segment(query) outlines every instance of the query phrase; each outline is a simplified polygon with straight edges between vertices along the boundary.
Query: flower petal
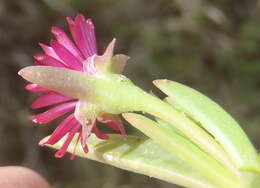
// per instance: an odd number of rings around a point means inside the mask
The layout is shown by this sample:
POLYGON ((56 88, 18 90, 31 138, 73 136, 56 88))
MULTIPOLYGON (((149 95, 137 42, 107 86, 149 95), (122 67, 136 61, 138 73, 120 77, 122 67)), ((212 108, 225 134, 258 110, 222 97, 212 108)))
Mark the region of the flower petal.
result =
POLYGON ((53 132, 48 140, 41 145, 49 144, 51 145, 55 144, 69 132, 72 128, 74 126, 77 124, 79 124, 74 117, 74 114, 72 114, 70 115, 60 123, 57 127, 53 132))
POLYGON ((84 59, 81 53, 74 44, 69 38, 65 32, 61 29, 58 27, 52 27, 52 32, 55 36, 58 42, 70 51, 80 62, 84 61, 84 59))
POLYGON ((96 54, 97 54, 96 42, 95 29, 94 25, 91 19, 87 19, 86 22, 85 26, 88 33, 85 33, 86 35, 88 34, 88 36, 87 36, 89 39, 91 46, 92 52, 93 54, 91 55, 96 54))
POLYGON ((67 49, 57 41, 56 40, 52 40, 51 42, 51 46, 55 51, 60 58, 68 65, 70 66, 68 67, 72 67, 70 68, 78 71, 82 71, 82 63, 67 49))
POLYGON ((68 23, 74 40, 77 45, 85 57, 86 58, 91 56, 97 53, 96 46, 95 32, 93 24, 90 19, 87 22, 82 14, 78 14, 76 17, 75 22, 70 18, 68 16, 67 21, 68 23))
POLYGON ((65 154, 69 145, 71 142, 74 136, 80 127, 80 125, 78 124, 74 126, 69 133, 66 140, 63 144, 61 148, 55 153, 55 157, 58 158, 62 158, 65 154))
POLYGON ((36 62, 39 62, 39 65, 44 65, 56 67, 68 68, 69 67, 62 62, 52 57, 45 54, 36 54, 35 56, 34 54, 34 58, 38 61, 36 62))
POLYGON ((39 43, 40 46, 46 54, 47 55, 52 57, 64 63, 62 59, 57 55, 53 48, 49 46, 42 43, 39 43))
POLYGON ((55 92, 50 92, 46 94, 41 96, 35 100, 32 104, 32 109, 35 109, 44 107, 55 104, 62 102, 69 101, 67 100, 72 100, 73 98, 65 96, 55 92))
POLYGON ((45 124, 50 122, 55 119, 74 109, 77 102, 67 102, 69 103, 65 103, 52 108, 40 114, 33 116, 29 117, 33 122, 41 124, 45 124))
POLYGON ((70 156, 70 160, 74 160, 75 158, 75 154, 78 143, 80 139, 80 134, 78 134, 77 140, 74 146, 73 152, 70 156))
POLYGON ((43 93, 51 91, 50 90, 40 86, 36 84, 27 84, 25 87, 25 89, 31 92, 42 92, 43 93))

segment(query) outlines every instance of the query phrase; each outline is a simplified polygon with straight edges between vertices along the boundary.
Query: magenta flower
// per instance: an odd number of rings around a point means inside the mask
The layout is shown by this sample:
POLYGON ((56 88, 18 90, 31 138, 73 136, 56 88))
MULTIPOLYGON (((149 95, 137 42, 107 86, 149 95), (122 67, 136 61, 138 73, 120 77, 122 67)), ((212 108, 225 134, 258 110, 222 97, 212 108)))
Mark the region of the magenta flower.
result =
MULTIPOLYGON (((43 93, 40 97, 34 101, 31 107, 37 109, 53 105, 50 109, 40 114, 29 117, 34 122, 40 124, 46 124, 63 115, 70 113, 57 127, 49 138, 44 144, 48 144, 52 145, 58 142, 62 138, 67 135, 66 140, 60 150, 56 152, 55 157, 60 158, 64 156, 70 143, 75 135, 79 132, 77 140, 81 142, 81 146, 85 152, 88 152, 86 141, 91 132, 94 132, 96 136, 102 139, 107 139, 108 135, 101 133, 96 124, 97 120, 108 125, 110 127, 116 131, 125 134, 125 132, 120 120, 120 117, 112 114, 94 114, 87 119, 81 113, 80 109, 92 104, 86 104, 81 102, 77 99, 65 96, 60 93, 47 89, 36 84, 27 84, 26 89, 32 92, 43 93)), ((38 54, 34 56, 35 60, 35 65, 59 67, 78 71, 95 76, 100 76, 99 74, 97 62, 101 58, 111 58, 113 51, 115 40, 112 41, 108 46, 103 56, 98 56, 97 53, 94 25, 90 19, 85 19, 82 14, 78 14, 75 19, 67 18, 67 20, 73 41, 69 38, 63 30, 58 27, 52 27, 51 31, 57 40, 50 40, 50 46, 41 43, 39 44, 45 53, 42 54, 38 54)), ((71 159, 73 159, 75 155, 71 154, 71 159)))

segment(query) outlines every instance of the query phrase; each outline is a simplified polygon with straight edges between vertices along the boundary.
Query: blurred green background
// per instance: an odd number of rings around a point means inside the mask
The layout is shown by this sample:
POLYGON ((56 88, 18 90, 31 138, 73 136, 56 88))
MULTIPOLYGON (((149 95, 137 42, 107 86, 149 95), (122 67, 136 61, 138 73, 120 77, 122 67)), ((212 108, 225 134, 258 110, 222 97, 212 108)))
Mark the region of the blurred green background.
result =
MULTIPOLYGON (((96 27, 98 45, 100 53, 113 37, 117 38, 116 52, 127 54, 132 57, 125 72, 137 85, 160 94, 150 82, 158 78, 168 78, 191 86, 209 96, 219 103, 237 119, 250 137, 256 148, 260 149, 260 115, 260 18, 260 0, 254 0, 148 0, 0 0, 0 165, 22 165, 34 169, 44 176, 55 188, 85 187, 96 188, 172 188, 176 186, 148 177, 128 172, 88 160, 77 158, 73 161, 69 160, 68 156, 62 159, 55 159, 53 150, 36 146, 39 140, 43 137, 51 133, 58 121, 50 125, 40 127, 29 121, 26 117, 37 112, 30 109, 30 104, 36 96, 24 90, 26 82, 16 74, 18 70, 33 63, 33 54, 40 52, 37 42, 49 43, 50 37, 50 28, 54 24, 66 29, 65 16, 74 16, 78 11, 93 19, 96 27)), ((138 134, 128 125, 127 130, 129 134, 138 134)))

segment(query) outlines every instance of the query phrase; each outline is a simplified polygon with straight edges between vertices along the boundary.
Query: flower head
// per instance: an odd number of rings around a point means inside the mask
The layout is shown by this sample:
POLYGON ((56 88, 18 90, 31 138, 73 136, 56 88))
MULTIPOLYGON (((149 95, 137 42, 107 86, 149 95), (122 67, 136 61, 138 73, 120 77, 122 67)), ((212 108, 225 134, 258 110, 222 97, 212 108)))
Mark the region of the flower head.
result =
MULTIPOLYGON (((109 44, 102 56, 98 56, 97 53, 95 33, 94 25, 90 19, 86 19, 82 14, 78 14, 75 19, 67 18, 67 20, 73 40, 72 41, 63 30, 58 27, 52 27, 51 31, 55 38, 54 40, 51 40, 49 46, 41 43, 39 44, 44 52, 44 53, 35 55, 35 65, 56 67, 66 69, 82 72, 91 76, 100 77, 110 73, 120 73, 123 69, 128 57, 123 55, 117 55, 113 56, 113 52, 115 41, 115 39, 109 44)), ((50 109, 42 113, 29 117, 34 122, 40 124, 46 124, 65 114, 69 114, 57 127, 49 138, 44 144, 48 144, 52 145, 56 143, 65 136, 67 136, 66 140, 60 150, 56 152, 55 157, 59 158, 64 156, 69 145, 75 135, 78 131, 78 141, 80 141, 83 149, 86 153, 88 150, 86 140, 92 131, 96 136, 102 139, 107 139, 108 135, 101 133, 97 127, 96 122, 99 121, 106 124, 114 130, 125 134, 125 132, 118 115, 109 114, 102 111, 94 104, 90 102, 81 100, 77 97, 66 95, 66 91, 61 93, 34 83, 26 85, 26 89, 32 92, 41 93, 43 94, 34 101, 31 107, 37 109, 53 105, 50 109)), ((22 70, 18 73, 25 78, 30 77, 31 74, 22 70)), ((70 77, 63 75, 65 80, 62 80, 65 82, 70 77)), ((70 158, 74 158, 73 154, 70 158)), ((34 79, 31 77, 30 81, 34 79)))

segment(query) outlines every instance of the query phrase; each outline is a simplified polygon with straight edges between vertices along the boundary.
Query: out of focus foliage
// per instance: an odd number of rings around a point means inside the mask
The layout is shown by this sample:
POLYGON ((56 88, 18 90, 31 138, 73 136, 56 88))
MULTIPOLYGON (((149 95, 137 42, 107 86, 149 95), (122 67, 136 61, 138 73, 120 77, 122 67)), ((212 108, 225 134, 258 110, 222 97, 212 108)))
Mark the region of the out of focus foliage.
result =
MULTIPOLYGON (((159 0, 155 1, 147 0, 94 0, 0 0, 0 127, 0 165, 7 165, 13 164, 22 165, 35 169, 43 175, 56 187, 134 188, 159 187, 173 187, 172 185, 156 180, 103 165, 95 162, 79 159, 72 161, 68 159, 54 159, 52 151, 38 147, 37 142, 54 129, 56 122, 49 126, 37 127, 25 118, 34 112, 29 109, 29 105, 35 97, 23 89, 25 83, 17 74, 18 70, 33 63, 32 55, 40 51, 37 42, 48 42, 50 38, 50 27, 56 24, 66 29, 65 16, 73 16, 79 11, 92 18, 96 26, 98 44, 100 53, 113 37, 117 38, 117 52, 127 54, 132 57, 125 73, 139 85, 149 90, 153 88, 151 81, 157 78, 166 78, 181 82, 200 90, 221 104, 239 121, 258 149, 260 142, 258 138, 260 134, 260 35, 260 0, 211 0, 159 0)), ((128 126, 128 133, 134 132, 128 126)))

